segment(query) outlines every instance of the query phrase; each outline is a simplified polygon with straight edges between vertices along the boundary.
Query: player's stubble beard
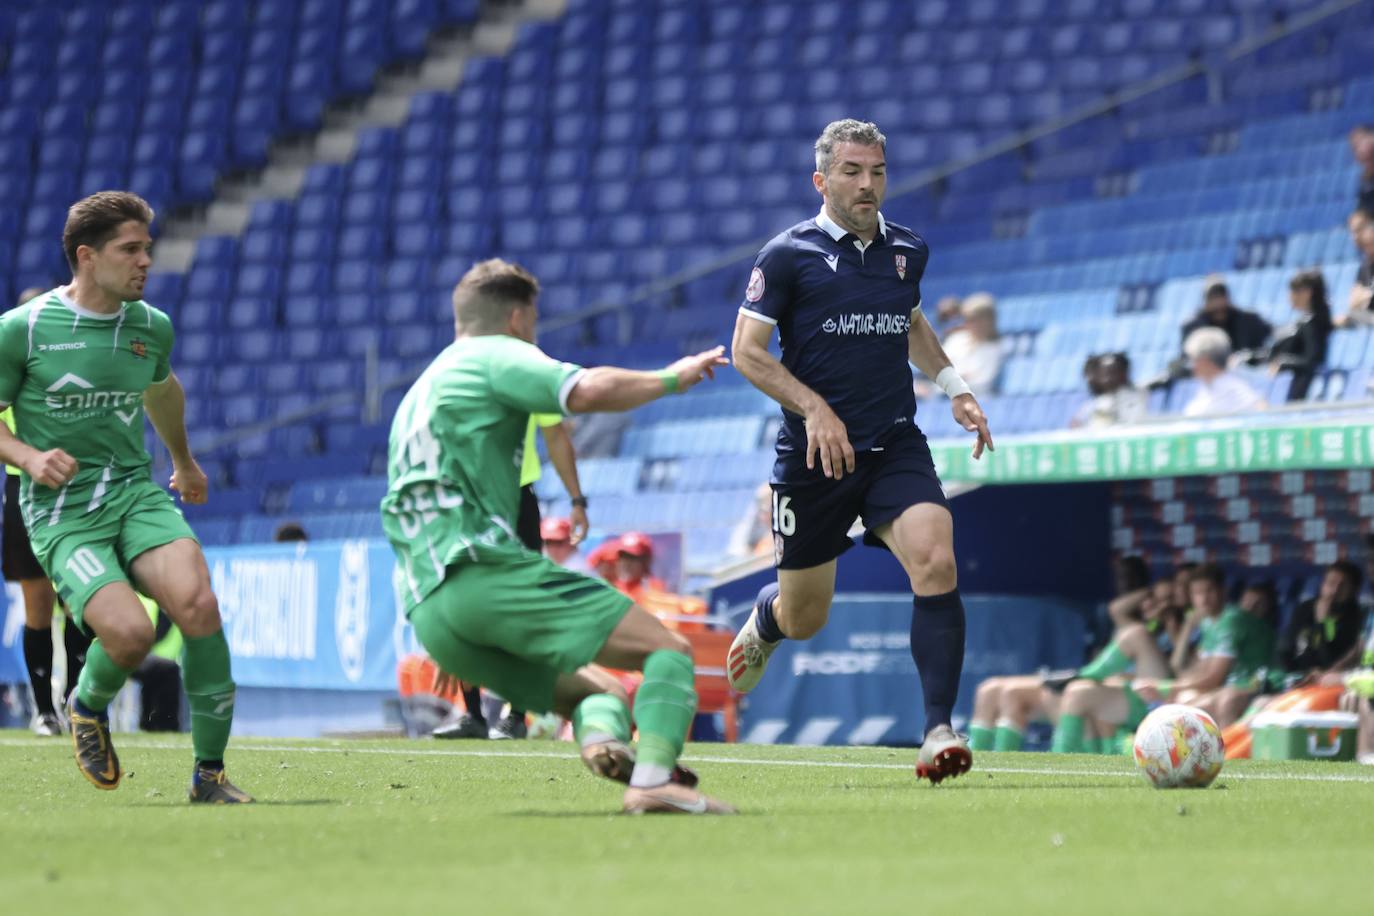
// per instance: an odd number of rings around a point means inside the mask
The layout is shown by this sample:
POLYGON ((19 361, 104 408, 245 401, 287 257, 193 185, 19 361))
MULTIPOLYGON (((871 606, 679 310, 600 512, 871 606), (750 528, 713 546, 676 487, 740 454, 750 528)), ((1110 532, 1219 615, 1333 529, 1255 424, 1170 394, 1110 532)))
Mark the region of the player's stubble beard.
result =
POLYGON ((832 197, 828 202, 829 208, 834 211, 833 215, 839 217, 838 221, 843 227, 856 234, 869 232, 876 228, 879 202, 875 196, 869 195, 856 198, 852 204, 847 207, 832 197), (857 206, 862 203, 872 203, 872 209, 860 211, 857 206))

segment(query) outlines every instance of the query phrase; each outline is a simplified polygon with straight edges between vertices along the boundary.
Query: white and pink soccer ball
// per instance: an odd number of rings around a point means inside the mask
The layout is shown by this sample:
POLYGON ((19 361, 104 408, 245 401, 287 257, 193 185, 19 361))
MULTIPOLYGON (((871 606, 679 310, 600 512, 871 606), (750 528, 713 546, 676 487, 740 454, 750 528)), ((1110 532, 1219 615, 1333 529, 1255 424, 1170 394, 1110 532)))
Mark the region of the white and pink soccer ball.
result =
POLYGON ((1146 779, 1157 788, 1202 788, 1210 785, 1221 770, 1224 760, 1224 747, 1219 727, 1210 715, 1200 709, 1178 704, 1169 704, 1154 710, 1141 723, 1134 737, 1134 755, 1137 766, 1146 779))

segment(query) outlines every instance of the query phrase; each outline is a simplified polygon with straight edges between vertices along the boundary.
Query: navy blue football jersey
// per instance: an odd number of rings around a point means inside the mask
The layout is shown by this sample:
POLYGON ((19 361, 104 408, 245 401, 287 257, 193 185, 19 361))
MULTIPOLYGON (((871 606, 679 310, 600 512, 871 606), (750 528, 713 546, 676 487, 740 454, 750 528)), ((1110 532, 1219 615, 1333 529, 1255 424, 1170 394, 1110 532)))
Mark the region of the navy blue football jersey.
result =
MULTIPOLYGON (((796 378, 823 398, 845 425, 852 448, 862 451, 881 445, 886 436, 914 424, 916 406, 908 354, 908 336, 912 314, 920 303, 920 281, 928 259, 928 245, 914 232, 879 217, 879 232, 866 247, 823 213, 772 238, 757 257, 740 311, 745 315, 778 326, 783 364, 796 378)), ((784 409, 777 445, 779 455, 805 452, 806 438, 803 418, 784 409)))

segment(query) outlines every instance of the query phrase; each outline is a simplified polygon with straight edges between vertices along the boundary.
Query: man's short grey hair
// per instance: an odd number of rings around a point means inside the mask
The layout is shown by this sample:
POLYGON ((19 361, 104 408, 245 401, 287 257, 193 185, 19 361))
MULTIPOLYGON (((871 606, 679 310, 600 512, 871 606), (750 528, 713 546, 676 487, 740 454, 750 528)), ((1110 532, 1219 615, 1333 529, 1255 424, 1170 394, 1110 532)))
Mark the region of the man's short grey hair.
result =
POLYGON ((839 144, 848 142, 866 146, 879 146, 885 150, 886 140, 885 136, 874 123, 861 121, 854 119, 845 119, 829 123, 815 142, 815 153, 816 171, 827 175, 833 162, 835 149, 839 144))
POLYGON ((1219 327, 1202 327, 1191 332, 1185 340, 1183 347, 1184 353, 1190 360, 1205 359, 1223 368, 1231 352, 1231 341, 1227 333, 1219 327))

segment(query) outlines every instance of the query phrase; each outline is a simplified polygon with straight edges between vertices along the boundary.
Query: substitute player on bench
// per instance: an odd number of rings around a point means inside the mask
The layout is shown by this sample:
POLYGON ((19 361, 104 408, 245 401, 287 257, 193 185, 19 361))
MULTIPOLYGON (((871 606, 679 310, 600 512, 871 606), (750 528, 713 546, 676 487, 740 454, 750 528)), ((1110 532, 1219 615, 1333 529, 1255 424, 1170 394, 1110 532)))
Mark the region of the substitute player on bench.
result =
POLYGON ((825 624, 833 597, 837 557, 853 545, 847 534, 856 517, 863 517, 867 543, 884 545, 894 553, 908 575, 914 594, 910 644, 924 694, 926 729, 916 774, 933 782, 968 771, 972 758, 967 742, 950 728, 964 654, 964 611, 958 590, 952 543, 952 519, 924 436, 914 423, 915 403, 909 359, 948 394, 957 423, 978 434, 973 457, 993 445, 982 409, 954 369, 920 310, 920 281, 929 255, 925 242, 908 229, 886 221, 879 211, 886 188, 885 138, 873 123, 845 120, 829 123, 816 143, 813 183, 824 202, 820 214, 775 236, 758 255, 734 331, 733 354, 737 369, 784 408, 773 475, 773 523, 778 581, 764 588, 727 657, 728 677, 736 689, 747 692, 759 682, 771 653, 783 638, 808 639, 825 624), (767 351, 775 327, 780 332, 781 362, 767 351))

